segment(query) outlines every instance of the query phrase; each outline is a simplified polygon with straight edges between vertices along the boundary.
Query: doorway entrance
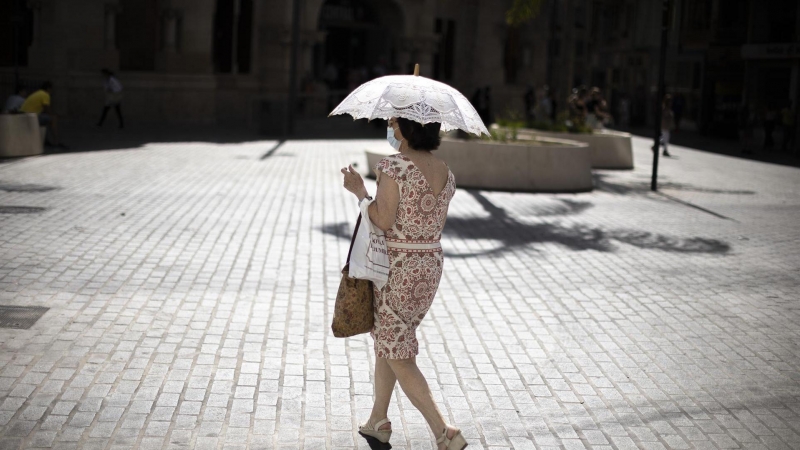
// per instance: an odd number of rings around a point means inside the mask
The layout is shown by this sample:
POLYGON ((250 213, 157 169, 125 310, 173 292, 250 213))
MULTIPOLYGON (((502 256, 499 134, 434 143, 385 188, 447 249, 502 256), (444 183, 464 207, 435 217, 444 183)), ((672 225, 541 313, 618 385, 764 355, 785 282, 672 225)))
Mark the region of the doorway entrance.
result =
POLYGON ((321 7, 319 19, 319 29, 326 32, 325 42, 314 47, 314 73, 317 79, 322 79, 330 90, 345 90, 352 89, 364 82, 376 77, 399 72, 397 42, 404 28, 402 11, 392 0, 385 0, 380 2, 361 0, 327 0, 321 7))

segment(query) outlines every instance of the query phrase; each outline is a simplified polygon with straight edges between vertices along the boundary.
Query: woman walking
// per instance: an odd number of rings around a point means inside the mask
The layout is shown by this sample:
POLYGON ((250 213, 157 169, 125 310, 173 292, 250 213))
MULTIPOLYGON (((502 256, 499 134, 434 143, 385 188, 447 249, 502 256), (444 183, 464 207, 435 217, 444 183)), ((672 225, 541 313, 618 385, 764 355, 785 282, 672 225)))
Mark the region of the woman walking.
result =
POLYGON ((671 132, 675 127, 674 114, 672 110, 672 96, 668 93, 664 98, 662 105, 661 134, 661 144, 663 147, 663 151, 662 155, 665 157, 670 157, 671 155, 668 150, 671 132))
POLYGON ((104 82, 105 104, 101 114, 101 118, 97 124, 98 127, 102 127, 110 108, 114 108, 117 115, 119 128, 124 128, 124 123, 121 108, 121 103, 123 96, 123 88, 121 83, 111 71, 107 69, 102 69, 101 72, 104 78, 104 82))
MULTIPOLYGON (((417 409, 421 412, 435 436, 438 450, 460 450, 468 446, 460 430, 447 424, 435 403, 426 379, 416 364, 418 349, 416 330, 432 304, 442 275, 443 255, 440 240, 450 202, 455 192, 455 179, 446 164, 431 153, 440 145, 440 123, 423 124, 402 118, 389 119, 386 139, 399 153, 382 159, 375 168, 378 184, 376 199, 369 206, 369 217, 376 226, 385 231, 390 263, 389 280, 382 289, 374 291, 374 326, 372 332, 376 357, 374 403, 369 420, 359 427, 359 433, 367 439, 387 443, 392 433, 387 413, 396 381, 417 409)), ((360 200, 371 199, 361 177, 353 168, 340 169, 344 176, 344 187, 360 200)))

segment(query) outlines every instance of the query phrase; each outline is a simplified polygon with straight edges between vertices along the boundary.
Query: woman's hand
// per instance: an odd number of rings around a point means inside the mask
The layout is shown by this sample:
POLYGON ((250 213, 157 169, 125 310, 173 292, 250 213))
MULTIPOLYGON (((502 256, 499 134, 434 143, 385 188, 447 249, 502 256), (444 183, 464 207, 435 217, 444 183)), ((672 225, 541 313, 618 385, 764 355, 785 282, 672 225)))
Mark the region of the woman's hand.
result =
POLYGON ((364 182, 360 174, 351 165, 346 168, 342 168, 341 171, 344 176, 343 184, 344 188, 358 197, 359 201, 366 197, 368 194, 364 184, 364 182))

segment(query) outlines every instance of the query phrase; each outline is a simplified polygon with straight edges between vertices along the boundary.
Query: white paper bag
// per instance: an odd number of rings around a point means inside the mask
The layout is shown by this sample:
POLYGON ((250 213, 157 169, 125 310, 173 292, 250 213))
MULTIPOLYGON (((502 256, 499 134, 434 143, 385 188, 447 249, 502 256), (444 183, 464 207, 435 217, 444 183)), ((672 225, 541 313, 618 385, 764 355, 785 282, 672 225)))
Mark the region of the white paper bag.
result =
POLYGON ((389 268, 389 261, 384 232, 374 225, 369 218, 368 207, 371 201, 363 200, 360 206, 362 218, 353 246, 349 267, 349 275, 353 278, 371 280, 377 288, 381 289, 388 280, 389 268))

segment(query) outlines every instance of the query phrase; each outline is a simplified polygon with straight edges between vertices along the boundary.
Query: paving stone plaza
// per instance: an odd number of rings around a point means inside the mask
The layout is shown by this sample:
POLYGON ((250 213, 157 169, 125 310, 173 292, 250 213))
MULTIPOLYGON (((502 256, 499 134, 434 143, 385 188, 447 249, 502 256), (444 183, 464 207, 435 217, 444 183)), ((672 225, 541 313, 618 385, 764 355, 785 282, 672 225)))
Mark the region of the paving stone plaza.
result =
MULTIPOLYGON (((339 169, 352 161, 365 166, 364 148, 388 145, 382 140, 287 140, 234 144, 188 143, 152 144, 130 149, 49 155, 0 163, 0 305, 50 308, 30 329, 0 328, 0 448, 109 449, 365 449, 367 444, 355 431, 371 407, 372 342, 368 336, 337 340, 329 331, 334 299, 357 210, 355 199, 342 188, 339 169)), ((649 192, 650 153, 647 140, 635 138, 635 171, 596 171, 596 191, 572 196, 459 190, 452 203, 443 241, 446 259, 439 295, 418 333, 421 348, 418 359, 448 420, 461 427, 472 449, 792 449, 800 443, 800 169, 743 160, 673 146, 674 157, 661 162, 661 193, 649 192)), ((390 412, 394 449, 433 449, 433 438, 424 421, 398 388, 390 412)))

